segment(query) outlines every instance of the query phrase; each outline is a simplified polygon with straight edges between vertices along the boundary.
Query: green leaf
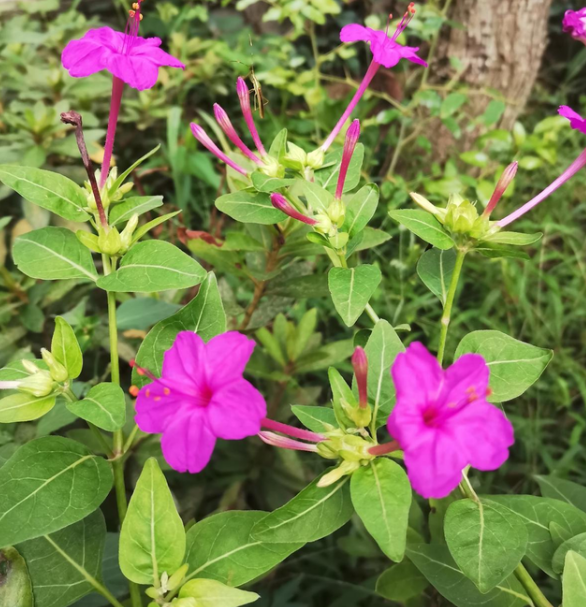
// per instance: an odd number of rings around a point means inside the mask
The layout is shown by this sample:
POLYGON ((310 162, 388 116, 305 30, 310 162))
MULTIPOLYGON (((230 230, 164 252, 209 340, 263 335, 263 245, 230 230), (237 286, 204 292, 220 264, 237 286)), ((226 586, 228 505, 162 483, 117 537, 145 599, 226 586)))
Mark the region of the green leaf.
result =
POLYGON ((474 250, 487 258, 491 259, 508 258, 528 260, 530 257, 525 251, 495 243, 483 241, 475 246, 474 250))
POLYGON ((123 427, 126 421, 126 404, 123 390, 116 384, 105 382, 93 387, 88 393, 83 400, 71 403, 67 403, 67 408, 73 413, 83 419, 92 423, 102 429, 112 432, 123 427))
POLYGON ((53 408, 56 402, 56 397, 53 395, 38 398, 26 393, 16 393, 0 399, 0 423, 11 423, 35 420, 43 416, 53 408))
POLYGON ((186 546, 186 535, 182 521, 176 509, 172 494, 155 458, 150 458, 145 464, 130 501, 127 514, 122 525, 120 539, 120 567, 124 575, 130 580, 139 584, 158 584, 161 576, 165 572, 170 574, 178 569, 183 562, 186 546))
POLYGON ((251 174, 251 180, 254 187, 257 191, 270 194, 282 188, 290 186, 294 180, 292 179, 286 179, 268 176, 258 171, 256 171, 251 174))
POLYGON ((333 409, 323 406, 316 406, 294 405, 291 408, 292 412, 303 425, 310 430, 317 433, 323 433, 337 427, 336 417, 333 409))
POLYGON ((132 238, 132 244, 138 242, 145 235, 151 230, 161 224, 178 215, 182 211, 176 211, 159 216, 143 225, 142 225, 137 229, 132 238))
POLYGON ((357 398, 338 370, 331 366, 328 370, 328 376, 332 392, 332 399, 333 409, 338 425, 342 428, 348 428, 356 426, 355 422, 351 421, 348 417, 345 411, 345 407, 349 405, 353 407, 357 406, 358 402, 357 398))
POLYGON ((555 551, 552 561, 552 567, 555 573, 561 575, 564 568, 566 557, 569 551, 572 551, 586 558, 586 533, 581 533, 563 542, 555 551))
POLYGON ((87 594, 96 590, 88 580, 88 576, 101 581, 102 561, 106 531, 106 527, 103 515, 99 509, 82 520, 59 531, 20 544, 19 549, 27 562, 37 607, 66 607, 87 594))
POLYGON ((375 326, 365 347, 365 351, 368 359, 368 393, 369 401, 373 407, 373 414, 377 427, 385 423, 391 411, 395 401, 395 391, 389 368, 394 362, 397 355, 405 350, 404 346, 391 325, 386 321, 380 319, 375 326))
POLYGON ((58 436, 51 436, 38 439, 22 445, 0 470, 0 542, 1 546, 12 545, 59 530, 80 520, 98 508, 108 494, 112 486, 112 472, 109 464, 103 459, 94 455, 79 443, 58 436))
POLYGON ((352 502, 357 513, 368 531, 375 540, 383 552, 392 560, 398 562, 402 560, 405 553, 409 513, 412 497, 411 486, 403 469, 397 464, 389 459, 383 458, 377 458, 368 465, 358 469, 351 477, 351 494, 352 502))
POLYGON ((407 555, 421 572, 440 594, 457 607, 516 607, 533 606, 532 602, 519 582, 512 576, 486 594, 482 594, 476 587, 458 568, 451 556, 447 546, 436 544, 416 544, 408 546, 407 555))
POLYGON ((158 322, 167 318, 179 311, 182 306, 148 296, 146 297, 138 297, 127 300, 120 305, 117 311, 117 324, 118 330, 123 331, 129 329, 146 330, 158 322))
POLYGON ((15 241, 13 248, 13 258, 20 271, 30 277, 46 280, 54 280, 79 278, 97 281, 97 274, 90 251, 82 245, 73 233, 66 228, 46 227, 19 236, 15 241))
POLYGON ((586 532, 586 514, 568 504, 555 500, 527 495, 518 495, 514 496, 491 496, 488 501, 498 503, 520 518, 527 528, 529 541, 527 551, 527 557, 536 565, 552 577, 557 577, 552 567, 552 560, 557 546, 551 537, 550 528, 551 523, 555 523, 570 537, 586 532))
POLYGON ((25 561, 16 549, 10 547, 0 551, 0 605, 7 607, 34 607, 33 593, 32 589, 31 582, 25 561))
POLYGON ((254 193, 248 190, 242 190, 237 192, 225 195, 216 199, 216 206, 218 210, 226 214, 232 218, 243 223, 252 223, 266 225, 278 223, 283 221, 288 217, 273 206, 267 193, 254 193))
POLYGON ((481 240, 484 242, 489 242, 498 244, 518 246, 524 246, 533 244, 539 241, 543 235, 542 233, 528 234, 514 232, 500 231, 481 240))
MULTIPOLYGON (((161 375, 163 358, 165 351, 171 348, 179 331, 190 331, 198 334, 206 341, 226 331, 226 318, 215 275, 210 272, 201 285, 197 296, 177 313, 156 324, 143 341, 136 356, 136 362, 138 366, 148 369, 157 376, 161 375)), ((140 387, 151 381, 147 377, 140 376, 133 370, 132 383, 140 387)))
POLYGON ((489 401, 499 403, 511 400, 521 395, 537 381, 551 360, 553 355, 551 350, 543 349, 517 340, 501 332, 492 330, 485 330, 472 332, 464 337, 458 346, 455 355, 455 360, 466 353, 476 353, 483 356, 490 370, 490 381, 489 385, 492 391, 489 401))
POLYGON ((432 215, 422 210, 394 210, 389 212, 390 217, 418 236, 425 241, 442 250, 448 250, 454 247, 455 243, 439 221, 432 215))
POLYGON ((586 558, 570 550, 566 557, 563 578, 563 607, 583 607, 586 603, 586 558))
POLYGON ((330 192, 326 190, 316 183, 304 180, 302 180, 299 185, 301 189, 302 194, 305 198, 307 205, 311 211, 322 210, 327 210, 330 204, 334 199, 334 195, 330 192))
POLYGON ((300 542, 273 544, 254 539, 251 535, 252 528, 266 517, 266 512, 250 511, 228 511, 208 517, 190 528, 187 534, 187 551, 185 561, 190 566, 188 578, 205 578, 214 579, 232 586, 241 586, 262 575, 270 570, 292 553, 300 549, 304 544, 300 542))
POLYGON ((260 598, 258 594, 233 588, 215 580, 211 580, 202 578, 193 580, 184 584, 179 593, 179 598, 185 598, 190 597, 195 598, 197 607, 240 607, 254 602, 260 598))
POLYGON ((445 538, 451 554, 460 569, 478 588, 484 594, 490 591, 510 576, 521 561, 527 548, 528 534, 525 526, 517 517, 511 517, 508 510, 496 503, 484 500, 476 502, 469 498, 452 503, 447 511, 444 526, 445 538))
POLYGON ((155 292, 173 289, 187 288, 199 284, 205 276, 205 272, 198 262, 169 242, 150 240, 134 245, 122 259, 118 270, 110 275, 101 277, 98 281, 97 285, 105 290, 113 292, 155 292))
POLYGON ((468 101, 468 96, 462 93, 453 92, 446 96, 441 105, 440 112, 440 117, 444 119, 456 113, 460 108, 464 104, 468 101))
POLYGON ((351 197, 346 206, 346 212, 345 219, 342 230, 349 233, 351 238, 362 231, 366 226, 376 211, 379 200, 379 190, 377 186, 373 184, 369 184, 363 187, 351 197))
POLYGON ((366 226, 361 234, 360 242, 355 246, 354 252, 365 250, 381 245, 391 239, 391 235, 381 230, 366 226))
POLYGON ((129 175, 139 166, 146 160, 154 154, 161 148, 161 144, 159 144, 146 154, 140 158, 135 162, 128 168, 120 174, 113 184, 110 190, 110 193, 115 193, 124 182, 129 175))
POLYGON ((425 252, 421 258, 417 266, 417 272, 420 278, 432 293, 438 297, 443 305, 445 304, 456 261, 456 252, 452 249, 447 251, 434 248, 425 252))
POLYGON ((115 204, 110 210, 108 219, 111 226, 116 226, 129 220, 135 214, 140 215, 163 205, 163 196, 138 196, 129 198, 120 203, 115 204))
POLYGON ((76 335, 72 328, 63 317, 56 317, 55 322, 55 329, 52 340, 51 348, 51 352, 56 359, 66 368, 70 379, 75 379, 80 375, 83 367, 83 356, 76 335))
POLYGON ((362 265, 355 268, 332 268, 328 275, 328 284, 334 305, 347 327, 353 326, 363 312, 371 297, 382 280, 382 276, 379 267, 368 265, 362 265))
POLYGON ((23 198, 68 220, 82 222, 88 221, 90 217, 83 209, 87 206, 87 200, 83 189, 63 175, 50 171, 25 166, 11 165, 0 165, 0 179, 5 185, 19 193, 23 198))
POLYGON ((422 594, 429 584, 427 580, 419 571, 411 561, 405 559, 400 563, 393 566, 381 574, 376 583, 376 593, 388 600, 404 603, 413 598, 422 594))
POLYGON ((570 481, 564 480, 552 475, 538 476, 535 477, 539 485, 542 495, 545 497, 565 501, 586 513, 586 488, 576 483, 570 481))
POLYGON ((273 544, 300 542, 306 543, 318 540, 331 534, 346 523, 352 515, 353 509, 350 497, 349 484, 349 477, 345 477, 336 483, 324 488, 317 487, 320 477, 315 480, 285 505, 269 514, 255 525, 252 531, 252 537, 257 540, 273 544))
POLYGON ((282 128, 277 134, 271 144, 269 151, 269 155, 276 159, 280 161, 286 153, 287 149, 287 138, 288 132, 286 128, 282 128))

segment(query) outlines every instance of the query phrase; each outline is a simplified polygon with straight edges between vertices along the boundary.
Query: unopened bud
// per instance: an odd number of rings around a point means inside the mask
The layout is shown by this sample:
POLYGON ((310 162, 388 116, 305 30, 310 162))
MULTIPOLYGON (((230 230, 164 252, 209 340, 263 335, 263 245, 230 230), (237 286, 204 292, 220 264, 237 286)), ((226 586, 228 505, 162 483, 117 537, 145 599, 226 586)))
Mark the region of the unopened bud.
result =
POLYGON ((97 236, 91 233, 84 230, 76 230, 76 236, 80 243, 92 251, 97 253, 101 253, 97 236))
POLYGON ((258 170, 262 173, 268 176, 278 178, 282 178, 285 172, 285 168, 274 158, 268 155, 263 158, 263 163, 258 170))
POLYGON ((55 385, 54 381, 49 372, 42 370, 20 381, 18 390, 32 395, 36 397, 42 397, 47 396, 53 392, 55 385))
POLYGON ((317 486, 322 488, 330 486, 339 480, 344 476, 351 474, 359 468, 360 468, 360 464, 357 462, 343 461, 338 467, 321 477, 317 484, 317 486))
POLYGON ((307 166, 315 170, 319 169, 323 166, 325 157, 325 153, 323 149, 319 148, 311 152, 307 156, 307 166))
POLYGON ((132 215, 124 229, 120 235, 121 244, 121 248, 125 251, 129 249, 132 243, 134 233, 138 224, 139 217, 136 213, 132 215))
POLYGON ((110 256, 115 256, 120 252, 122 244, 120 234, 115 227, 110 227, 107 232, 105 230, 101 230, 98 238, 98 244, 101 251, 103 253, 110 256))
POLYGON ((24 359, 20 362, 27 373, 32 374, 38 373, 40 370, 39 368, 34 362, 27 359, 24 359))
POLYGON ((355 149, 360 135, 360 124, 359 120, 354 120, 347 131, 345 139, 339 175, 337 184, 335 198, 337 199, 341 199, 348 170, 355 149))
POLYGON ((442 209, 435 206, 431 202, 421 195, 411 191, 410 196, 415 203, 421 208, 425 211, 432 214, 442 223, 445 221, 446 209, 442 209))
POLYGON ((358 346, 355 350, 352 357, 352 362, 359 394, 359 404, 360 408, 366 408, 368 404, 367 379, 368 375, 368 361, 366 353, 362 347, 358 346))
POLYGON ((287 153, 283 159, 283 164, 289 168, 296 170, 302 170, 307 163, 308 156, 306 152, 300 147, 294 144, 289 142, 287 145, 287 153))
POLYGON ((322 212, 315 214, 315 220, 314 228, 316 231, 326 235, 330 234, 334 232, 332 222, 329 216, 322 212))
POLYGON ((174 573, 169 577, 167 585, 169 591, 173 591, 181 585, 187 573, 189 568, 189 564, 184 564, 174 573))
POLYGON ((69 377, 67 369, 55 358, 53 354, 44 348, 41 348, 41 353, 42 357, 48 368, 51 376, 56 382, 61 383, 65 382, 69 377))
POLYGON ((460 196, 453 196, 448 204, 445 221, 445 225, 451 232, 459 234, 470 234, 479 216, 475 206, 470 201, 462 199, 460 196))
POLYGON ((154 599, 158 599, 160 597, 160 593, 159 590, 153 587, 150 587, 145 590, 145 594, 149 597, 154 599))
POLYGON ((341 199, 335 198, 328 207, 327 211, 332 223, 338 227, 340 227, 344 224, 345 216, 346 209, 344 204, 341 199))
POLYGON ((327 440, 317 444, 317 451, 320 456, 326 459, 339 459, 338 450, 335 444, 332 440, 327 440))
POLYGON ((483 213, 484 216, 489 217, 506 191, 509 186, 514 179, 518 168, 518 162, 515 161, 508 166, 503 172, 487 205, 483 213))

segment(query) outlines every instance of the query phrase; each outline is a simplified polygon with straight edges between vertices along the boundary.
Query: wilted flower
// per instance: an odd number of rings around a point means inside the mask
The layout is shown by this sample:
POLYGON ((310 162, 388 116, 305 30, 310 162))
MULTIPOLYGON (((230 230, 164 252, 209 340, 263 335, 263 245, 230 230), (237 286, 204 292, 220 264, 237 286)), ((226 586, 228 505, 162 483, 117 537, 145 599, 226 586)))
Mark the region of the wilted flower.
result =
POLYGON ((346 132, 345 141, 343 149, 342 159, 337 184, 335 195, 336 199, 340 200, 342 197, 345 182, 349 166, 357 144, 360 134, 360 120, 354 120, 346 132))
POLYGON ((318 224, 317 220, 307 216, 296 210, 288 200, 280 193, 273 193, 270 197, 273 206, 287 215, 292 218, 302 222, 308 225, 314 226, 318 224))
POLYGON ((518 162, 513 162, 504 170, 486 207, 483 213, 484 216, 489 217, 492 212, 496 207, 498 203, 515 177, 518 167, 518 162))
POLYGON ((249 174, 246 170, 231 159, 223 152, 219 148, 211 139, 200 125, 195 123, 191 123, 190 127, 193 135, 205 148, 226 164, 238 172, 244 175, 249 174))
POLYGON ((148 375, 154 381, 140 389, 136 403, 136 423, 143 432, 162 434, 161 445, 164 457, 171 467, 180 472, 198 473, 209 463, 217 439, 237 440, 258 434, 261 428, 261 421, 266 414, 266 404, 262 395, 242 375, 256 343, 238 332, 228 332, 215 337, 206 344, 197 334, 185 331, 178 334, 172 348, 165 353, 161 377, 157 378, 143 369, 139 371, 148 375))
POLYGON ((481 355, 467 354, 461 357, 445 371, 421 343, 414 343, 398 356, 392 368, 392 374, 398 399, 388 421, 389 432, 402 448, 409 477, 414 489, 425 498, 443 498, 458 486, 462 478, 462 472, 468 465, 481 470, 495 470, 508 459, 509 447, 514 443, 513 428, 501 410, 486 401, 490 370, 481 355))

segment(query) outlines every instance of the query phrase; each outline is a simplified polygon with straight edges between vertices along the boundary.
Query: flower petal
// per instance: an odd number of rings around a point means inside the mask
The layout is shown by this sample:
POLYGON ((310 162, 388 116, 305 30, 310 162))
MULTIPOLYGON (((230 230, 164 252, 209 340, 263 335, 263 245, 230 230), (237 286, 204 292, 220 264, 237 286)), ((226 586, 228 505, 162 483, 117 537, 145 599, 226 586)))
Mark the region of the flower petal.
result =
POLYGON ((461 357, 445 371, 442 394, 438 399, 438 407, 448 407, 452 413, 476 400, 485 401, 489 380, 490 370, 483 357, 478 354, 466 354, 461 357))
POLYGON ((485 402, 469 405, 448 421, 446 425, 454 436, 454 442, 464 455, 469 465, 483 471, 498 469, 509 457, 509 448, 514 442, 514 433, 512 425, 503 412, 497 407, 485 402))
POLYGON ((61 59, 63 67, 68 70, 70 76, 77 78, 89 76, 104 69, 111 52, 108 48, 102 46, 96 41, 80 39, 69 42, 63 51, 61 59))
POLYGON ((256 435, 261 430, 261 419, 266 416, 266 403, 261 393, 246 380, 241 379, 229 384, 215 393, 207 409, 208 420, 215 435, 220 438, 234 440, 256 435))
POLYGON ((176 416, 173 422, 166 428, 161 441, 161 447, 165 459, 170 466, 179 472, 199 473, 209 462, 215 446, 216 438, 207 425, 203 409, 196 409, 191 412, 176 416))
POLYGON ((240 379, 255 347, 255 342, 244 335, 234 331, 224 333, 213 338, 206 344, 205 348, 208 386, 213 390, 217 390, 229 383, 240 379))
POLYGON ((156 84, 158 77, 158 66, 145 57, 119 54, 108 56, 106 68, 115 76, 122 80, 130 86, 138 90, 144 90, 152 88, 156 84))
POLYGON ((340 32, 340 41, 347 43, 359 41, 370 41, 375 30, 358 24, 350 24, 343 27, 340 32))
POLYGON ((423 497, 427 499, 433 498, 438 499, 445 497, 458 486, 462 477, 462 471, 467 463, 465 458, 459 450, 458 445, 454 443, 450 434, 439 431, 427 433, 426 440, 415 449, 406 449, 405 454, 405 463, 413 489, 423 497))
POLYGON ((190 400, 175 393, 168 394, 168 390, 160 383, 157 381, 143 387, 140 391, 137 398, 135 406, 136 413, 135 418, 136 423, 143 432, 152 433, 162 433, 169 424, 179 412, 183 408, 188 408, 190 405, 190 400))
POLYGON ((399 45, 400 47, 399 51, 401 55, 401 57, 407 60, 423 66, 428 67, 428 63, 416 54, 420 47, 413 47, 403 46, 399 45))
POLYGON ((207 387, 205 370, 206 366, 205 359, 205 344, 201 337, 195 333, 187 331, 181 331, 176 337, 172 347, 165 352, 162 371, 162 376, 165 380, 174 383, 179 391, 183 388, 185 392, 189 393, 191 387, 196 386, 203 390, 207 387))
POLYGON ((168 53, 155 46, 142 44, 133 46, 130 52, 130 55, 139 57, 146 58, 158 66, 167 66, 177 68, 185 69, 185 65, 168 53))
POLYGON ((403 401, 403 406, 422 406, 436 399, 440 391, 443 379, 443 372, 438 362, 421 343, 415 342, 410 345, 405 352, 398 355, 392 367, 391 371, 397 395, 397 408, 403 401))

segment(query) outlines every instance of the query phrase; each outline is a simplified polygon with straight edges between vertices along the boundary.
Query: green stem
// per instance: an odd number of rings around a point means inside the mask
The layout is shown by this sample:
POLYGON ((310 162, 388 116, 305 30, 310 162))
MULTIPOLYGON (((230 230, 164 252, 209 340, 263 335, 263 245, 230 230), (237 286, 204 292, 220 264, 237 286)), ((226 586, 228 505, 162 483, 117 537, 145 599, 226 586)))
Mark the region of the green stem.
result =
MULTIPOLYGON (((115 459, 111 462, 113 471, 115 492, 120 525, 124 522, 128 508, 124 475, 124 460, 116 457, 124 452, 124 435, 123 430, 118 430, 113 433, 113 454, 115 459)), ((116 297, 114 292, 107 292, 108 317, 111 365, 111 382, 120 386, 120 377, 118 347, 118 338, 116 312, 116 297)), ((132 607, 142 607, 142 601, 139 586, 133 582, 129 582, 131 601, 132 607)), ((110 262, 104 255, 104 273, 107 275, 115 270, 116 262, 113 258, 110 262)))
POLYGON ((443 361, 448 331, 451 319, 451 314, 461 272, 467 251, 465 250, 458 250, 454 269, 451 281, 447 295, 441 322, 440 342, 439 342, 437 359, 441 366, 443 361))
POLYGON ((525 589, 536 607, 553 607, 521 562, 514 571, 514 574, 525 589))

